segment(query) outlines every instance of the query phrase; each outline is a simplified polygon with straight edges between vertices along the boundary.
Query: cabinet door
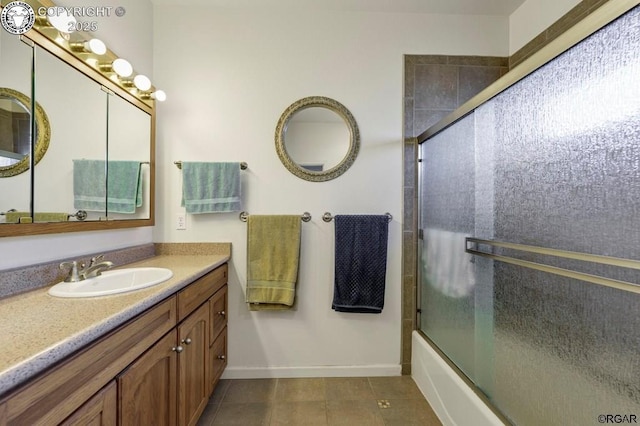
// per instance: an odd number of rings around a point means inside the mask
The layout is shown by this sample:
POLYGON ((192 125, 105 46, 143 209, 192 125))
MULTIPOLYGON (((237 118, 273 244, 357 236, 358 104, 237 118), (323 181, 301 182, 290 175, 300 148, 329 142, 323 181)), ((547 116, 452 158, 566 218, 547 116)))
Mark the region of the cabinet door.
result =
POLYGON ((175 425, 176 421, 176 389, 177 383, 176 376, 178 355, 176 351, 177 336, 175 330, 169 333, 154 345, 118 377, 119 405, 120 425, 152 425, 156 426, 175 425))
POLYGON ((226 327, 227 321, 227 287, 226 285, 218 291, 210 300, 210 319, 211 323, 210 330, 210 342, 213 343, 222 330, 226 327))
POLYGON ((178 425, 195 425, 206 406, 209 396, 208 372, 209 346, 209 306, 206 302, 178 326, 178 339, 183 349, 178 358, 178 425))
POLYGON ((61 426, 117 426, 117 389, 115 381, 113 381, 100 391, 93 397, 85 403, 65 421, 61 423, 61 426))

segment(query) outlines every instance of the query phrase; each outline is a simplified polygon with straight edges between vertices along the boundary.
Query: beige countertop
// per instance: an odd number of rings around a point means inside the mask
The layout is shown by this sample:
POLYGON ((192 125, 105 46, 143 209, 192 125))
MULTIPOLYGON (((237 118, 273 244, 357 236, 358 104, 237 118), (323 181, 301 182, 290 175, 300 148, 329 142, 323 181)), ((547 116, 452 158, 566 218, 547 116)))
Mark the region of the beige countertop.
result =
POLYGON ((0 396, 52 365, 171 295, 228 260, 230 256, 223 254, 195 255, 168 255, 164 254, 127 265, 123 267, 161 267, 173 270, 173 277, 166 282, 147 288, 117 295, 87 298, 68 299, 49 296, 47 287, 0 300, 0 334, 3 347, 0 353, 0 396))

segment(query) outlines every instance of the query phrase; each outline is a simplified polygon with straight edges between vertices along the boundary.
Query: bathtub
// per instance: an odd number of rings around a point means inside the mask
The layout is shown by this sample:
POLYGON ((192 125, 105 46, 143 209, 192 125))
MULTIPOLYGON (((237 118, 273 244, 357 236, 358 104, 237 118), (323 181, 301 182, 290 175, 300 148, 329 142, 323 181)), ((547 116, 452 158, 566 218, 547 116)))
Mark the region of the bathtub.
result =
POLYGON ((414 331, 412 335, 412 377, 430 404, 444 426, 501 426, 506 425, 493 412, 440 356, 418 332, 414 331))

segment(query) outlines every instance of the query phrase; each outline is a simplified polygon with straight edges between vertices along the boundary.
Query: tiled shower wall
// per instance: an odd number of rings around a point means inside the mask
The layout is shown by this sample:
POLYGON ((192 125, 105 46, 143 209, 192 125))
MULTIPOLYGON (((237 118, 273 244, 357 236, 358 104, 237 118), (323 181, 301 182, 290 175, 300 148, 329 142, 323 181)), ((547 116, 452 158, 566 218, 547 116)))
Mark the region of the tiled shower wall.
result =
POLYGON ((417 205, 417 171, 416 167, 417 145, 415 137, 447 115, 508 71, 508 58, 467 56, 419 55, 405 55, 405 82, 404 105, 405 122, 404 195, 403 263, 402 356, 402 374, 411 374, 411 332, 415 329, 416 297, 416 283, 417 205))
POLYGON ((402 374, 411 374, 411 333, 416 327, 415 320, 416 314, 417 228, 417 142, 416 137, 508 71, 522 62, 609 0, 583 0, 567 13, 510 57, 501 58, 495 57, 424 55, 405 55, 404 114, 404 200, 402 320, 402 374))

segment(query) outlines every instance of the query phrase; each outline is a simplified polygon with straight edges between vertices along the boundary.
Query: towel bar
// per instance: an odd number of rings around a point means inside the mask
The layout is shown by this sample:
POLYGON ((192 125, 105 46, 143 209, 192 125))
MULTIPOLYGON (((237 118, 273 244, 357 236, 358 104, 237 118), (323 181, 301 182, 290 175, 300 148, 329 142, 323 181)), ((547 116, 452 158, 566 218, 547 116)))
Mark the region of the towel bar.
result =
MULTIPOLYGON (((182 163, 184 163, 180 160, 176 161, 174 161, 174 163, 178 169, 182 170, 182 163)), ((245 162, 241 162, 240 165, 241 170, 245 170, 248 168, 248 164, 245 162)))
MULTIPOLYGON (((330 212, 325 212, 322 217, 323 221, 327 222, 327 223, 333 220, 334 219, 330 212)), ((391 222, 393 218, 393 216, 389 213, 388 212, 384 214, 387 216, 389 222, 391 222)))
POLYGON ((69 214, 68 217, 70 218, 74 217, 79 221, 84 221, 87 217, 87 212, 84 210, 79 210, 74 214, 69 214))
POLYGON ((635 260, 590 254, 528 245, 467 237, 465 241, 465 251, 470 254, 487 258, 531 269, 566 277, 633 293, 640 294, 640 285, 633 283, 585 273, 503 255, 482 251, 477 247, 481 245, 490 246, 515 250, 524 252, 577 260, 599 264, 635 269, 640 269, 640 261, 635 260), (475 248, 469 246, 475 244, 475 248))
MULTIPOLYGON (((312 218, 311 214, 308 212, 304 212, 301 216, 301 220, 304 222, 309 222, 312 218)), ((239 214, 239 219, 244 222, 247 222, 249 214, 244 211, 239 214)))
MULTIPOLYGON (((70 218, 74 217, 78 220, 80 221, 84 221, 87 217, 87 212, 83 210, 79 210, 74 214, 68 214, 68 218, 70 218)), ((15 212, 18 210, 14 209, 11 209, 6 212, 0 212, 0 215, 5 215, 8 213, 15 212)))

